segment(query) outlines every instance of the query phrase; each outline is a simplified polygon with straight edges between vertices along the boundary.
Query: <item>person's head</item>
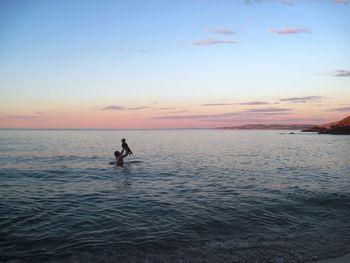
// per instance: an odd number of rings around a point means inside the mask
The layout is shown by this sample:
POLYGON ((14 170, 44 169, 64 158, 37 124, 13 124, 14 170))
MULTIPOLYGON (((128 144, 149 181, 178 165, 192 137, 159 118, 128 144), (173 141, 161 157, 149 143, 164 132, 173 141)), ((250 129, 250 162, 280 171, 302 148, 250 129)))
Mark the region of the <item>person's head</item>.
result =
POLYGON ((124 138, 120 140, 122 141, 120 142, 125 143, 126 141, 126 139, 124 138))
POLYGON ((115 151, 114 154, 117 158, 120 154, 120 152, 119 151, 115 151))

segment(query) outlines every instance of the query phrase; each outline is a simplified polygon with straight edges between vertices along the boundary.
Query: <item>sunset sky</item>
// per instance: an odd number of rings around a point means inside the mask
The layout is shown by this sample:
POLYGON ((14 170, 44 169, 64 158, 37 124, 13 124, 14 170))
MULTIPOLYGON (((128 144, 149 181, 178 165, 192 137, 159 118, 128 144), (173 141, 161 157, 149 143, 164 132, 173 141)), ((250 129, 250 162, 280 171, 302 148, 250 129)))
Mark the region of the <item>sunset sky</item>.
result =
POLYGON ((116 0, 112 1, 64 0, 1 0, 0 5, 0 128, 164 128, 217 127, 251 123, 278 124, 306 123, 317 124, 338 120, 350 115, 350 0, 263 0, 259 1, 229 0, 116 0))

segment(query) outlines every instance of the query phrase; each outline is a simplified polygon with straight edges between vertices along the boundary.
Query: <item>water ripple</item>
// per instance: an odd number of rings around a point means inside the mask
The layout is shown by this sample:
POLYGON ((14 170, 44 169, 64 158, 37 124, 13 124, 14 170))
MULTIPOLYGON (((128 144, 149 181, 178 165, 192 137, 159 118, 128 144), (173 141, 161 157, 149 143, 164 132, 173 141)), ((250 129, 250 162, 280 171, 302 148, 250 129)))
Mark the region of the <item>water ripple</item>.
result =
POLYGON ((294 136, 281 135, 277 132, 229 131, 186 131, 128 131, 127 136, 121 131, 45 131, 0 131, 1 144, 0 159, 0 261, 19 262, 230 262, 301 262, 339 255, 350 251, 350 196, 349 163, 346 137, 307 135, 294 136), (125 167, 117 167, 107 164, 112 160, 115 147, 110 145, 111 138, 127 137, 135 153, 134 157, 127 157, 125 167), (219 144, 221 152, 216 152, 219 144))

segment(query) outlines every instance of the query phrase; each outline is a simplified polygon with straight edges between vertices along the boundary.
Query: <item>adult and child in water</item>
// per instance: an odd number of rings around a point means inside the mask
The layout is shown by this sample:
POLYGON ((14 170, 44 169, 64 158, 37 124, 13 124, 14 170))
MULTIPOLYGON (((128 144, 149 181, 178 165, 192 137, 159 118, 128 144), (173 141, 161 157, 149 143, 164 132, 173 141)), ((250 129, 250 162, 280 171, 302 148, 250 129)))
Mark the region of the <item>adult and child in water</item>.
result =
POLYGON ((133 153, 126 142, 126 139, 123 138, 121 141, 122 143, 122 150, 121 152, 117 151, 114 152, 115 157, 116 161, 115 164, 118 166, 122 166, 124 162, 123 159, 129 155, 133 155, 133 153))

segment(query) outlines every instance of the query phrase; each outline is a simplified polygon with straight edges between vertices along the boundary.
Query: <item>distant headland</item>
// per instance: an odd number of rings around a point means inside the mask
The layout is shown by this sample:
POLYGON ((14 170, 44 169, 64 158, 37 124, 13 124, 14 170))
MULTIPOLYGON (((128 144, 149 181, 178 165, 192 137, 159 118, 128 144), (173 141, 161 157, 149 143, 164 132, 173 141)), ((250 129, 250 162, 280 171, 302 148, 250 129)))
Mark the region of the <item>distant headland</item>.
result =
POLYGON ((350 115, 342 120, 334 122, 321 125, 305 124, 292 124, 288 125, 280 124, 250 124, 235 126, 219 127, 214 129, 227 129, 231 130, 235 129, 252 130, 300 130, 303 132, 317 132, 320 134, 325 134, 346 135, 350 135, 350 115))
POLYGON ((302 132, 317 132, 320 134, 325 134, 344 135, 350 135, 350 116, 347 117, 339 121, 325 124, 317 126, 312 127, 308 129, 303 129, 302 132))
POLYGON ((293 124, 289 125, 277 124, 247 124, 245 125, 235 126, 223 127, 219 127, 214 129, 235 129, 254 130, 299 130, 310 129, 314 127, 316 125, 312 124, 293 124))

